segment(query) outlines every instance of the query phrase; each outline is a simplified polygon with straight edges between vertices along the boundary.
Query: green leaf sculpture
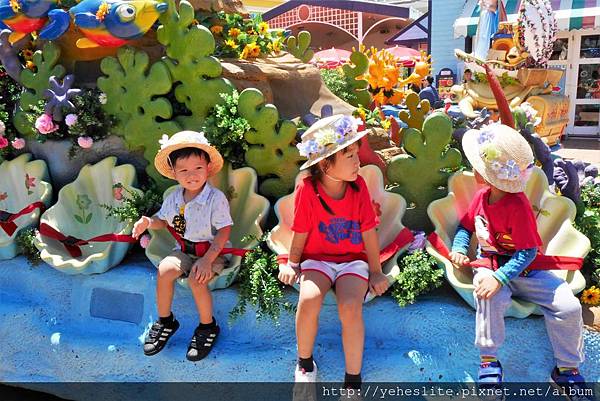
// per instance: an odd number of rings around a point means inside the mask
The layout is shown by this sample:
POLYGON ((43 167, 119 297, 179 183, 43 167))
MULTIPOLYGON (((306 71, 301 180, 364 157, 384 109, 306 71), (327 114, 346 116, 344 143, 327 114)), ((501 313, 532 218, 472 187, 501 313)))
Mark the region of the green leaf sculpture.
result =
MULTIPOLYGON (((257 185, 256 171, 248 167, 233 170, 227 162, 220 174, 211 179, 211 184, 220 189, 228 196, 229 200, 231 217, 234 222, 231 233, 230 240, 233 247, 250 249, 258 244, 256 240, 243 243, 242 238, 247 235, 260 238, 263 234, 261 227, 265 222, 269 208, 269 201, 256 193, 257 185)), ((162 259, 170 254, 176 245, 174 238, 165 228, 161 230, 151 230, 152 237, 146 249, 146 255, 157 268, 162 259)), ((228 266, 223 270, 221 274, 212 279, 209 285, 209 289, 219 289, 228 287, 236 278, 240 268, 241 257, 233 255, 228 266)), ((179 186, 174 186, 165 191, 165 197, 179 186)), ((180 283, 187 285, 187 279, 181 279, 180 283)))
MULTIPOLYGON (((117 234, 130 235, 133 227, 133 222, 122 222, 116 218, 107 216, 106 209, 99 205, 121 206, 122 201, 114 197, 113 188, 114 184, 120 184, 131 190, 141 194, 141 190, 134 188, 136 181, 135 168, 129 164, 116 166, 117 158, 111 156, 93 165, 84 165, 75 181, 65 186, 60 190, 57 203, 41 215, 40 222, 50 226, 63 235, 85 240, 107 234, 117 234)), ((122 242, 98 242, 94 241, 78 246, 83 254, 79 257, 72 257, 63 244, 57 240, 38 233, 34 243, 44 261, 56 269, 67 274, 85 274, 102 273, 119 264, 129 249, 132 243, 122 242)))
POLYGON ((359 51, 353 51, 350 57, 350 60, 353 65, 345 64, 342 67, 345 79, 353 90, 355 97, 351 103, 353 106, 357 107, 362 106, 368 109, 371 103, 371 96, 368 90, 368 81, 361 77, 368 71, 369 59, 367 55, 359 51))
POLYGON ((159 148, 159 140, 163 134, 170 135, 180 130, 179 125, 173 121, 168 121, 173 115, 171 103, 164 97, 158 96, 168 94, 172 87, 171 77, 167 66, 161 62, 156 62, 149 69, 149 58, 146 53, 132 48, 120 48, 116 57, 105 57, 101 63, 101 70, 107 76, 98 78, 97 85, 106 95, 106 104, 103 106, 106 112, 116 117, 118 121, 114 129, 115 133, 124 137, 126 142, 131 149, 143 147, 145 159, 149 161, 146 171, 162 188, 172 184, 157 172, 152 162, 159 148))
POLYGON ((430 110, 430 104, 427 99, 421 100, 418 94, 412 92, 407 95, 405 102, 408 110, 401 110, 399 113, 399 119, 406 123, 411 128, 422 130, 425 119, 430 110))
POLYGON ((422 131, 412 128, 406 129, 403 142, 406 153, 394 157, 388 166, 387 176, 391 184, 396 184, 392 191, 401 194, 413 207, 407 211, 407 217, 405 223, 410 229, 419 229, 428 232, 432 231, 433 227, 427 215, 427 207, 432 201, 444 197, 447 193, 447 181, 453 170, 459 167, 461 159, 461 153, 456 149, 448 148, 452 135, 452 122, 448 116, 440 112, 436 112, 425 119, 422 131))
POLYGON ((179 10, 176 9, 175 0, 167 0, 169 7, 167 11, 161 15, 160 20, 162 24, 157 30, 158 41, 165 46, 166 55, 163 59, 171 74, 175 88, 175 98, 189 110, 190 115, 178 116, 177 120, 184 129, 198 130, 211 108, 224 101, 219 94, 232 92, 234 88, 229 81, 221 77, 222 67, 218 59, 212 57, 215 47, 215 42, 214 38, 209 30, 195 21, 194 8, 185 0, 179 1, 179 10))
POLYGON ((16 129, 23 135, 28 136, 35 135, 35 128, 28 117, 34 106, 44 99, 43 94, 45 90, 49 88, 49 79, 53 76, 59 79, 64 77, 66 71, 64 67, 58 63, 60 52, 59 48, 53 43, 48 43, 44 45, 43 50, 37 50, 33 55, 33 63, 35 64, 36 70, 23 69, 20 76, 21 84, 25 89, 21 96, 19 103, 19 108, 14 115, 13 122, 16 129))
MULTIPOLYGON (((37 160, 31 161, 33 155, 25 153, 10 161, 5 161, 0 164, 0 209, 0 215, 5 213, 18 214, 26 207, 37 202, 43 202, 45 207, 49 207, 52 201, 52 187, 49 181, 47 165, 43 160, 37 160)), ((0 225, 0 260, 12 259, 19 253, 17 237, 20 232, 28 227, 37 226, 42 210, 36 209, 14 219, 13 224, 0 225)))
POLYGON ((245 156, 247 164, 255 169, 260 177, 265 178, 260 187, 259 192, 265 196, 278 198, 289 193, 294 189, 294 181, 299 169, 299 163, 303 160, 294 144, 297 130, 295 123, 285 120, 279 124, 279 114, 276 107, 271 104, 265 104, 264 95, 258 90, 251 87, 241 92, 239 99, 239 114, 248 121, 252 129, 245 134, 245 139, 250 145, 245 156))
POLYGON ((306 63, 310 62, 314 55, 314 51, 309 48, 311 41, 311 36, 310 32, 306 31, 300 31, 297 39, 294 35, 289 37, 286 43, 287 47, 287 51, 295 57, 306 63))

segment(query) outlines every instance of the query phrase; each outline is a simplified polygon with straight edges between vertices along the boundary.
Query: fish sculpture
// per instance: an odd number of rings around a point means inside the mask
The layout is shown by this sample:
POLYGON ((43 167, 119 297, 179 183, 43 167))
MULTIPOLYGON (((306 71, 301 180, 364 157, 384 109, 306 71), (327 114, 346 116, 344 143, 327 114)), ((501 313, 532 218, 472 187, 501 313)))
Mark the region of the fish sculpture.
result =
POLYGON ((141 37, 148 31, 157 20, 161 13, 165 12, 168 7, 167 3, 150 0, 131 0, 127 1, 117 0, 85 0, 69 10, 75 24, 85 37, 77 40, 77 48, 92 48, 100 46, 119 47, 131 40, 141 37))
POLYGON ((53 11, 64 11, 59 9, 59 0, 0 0, 0 29, 10 29, 12 32, 8 39, 11 44, 16 42, 27 35, 33 32, 39 32, 42 39, 51 39, 53 28, 49 23, 49 14, 53 11))

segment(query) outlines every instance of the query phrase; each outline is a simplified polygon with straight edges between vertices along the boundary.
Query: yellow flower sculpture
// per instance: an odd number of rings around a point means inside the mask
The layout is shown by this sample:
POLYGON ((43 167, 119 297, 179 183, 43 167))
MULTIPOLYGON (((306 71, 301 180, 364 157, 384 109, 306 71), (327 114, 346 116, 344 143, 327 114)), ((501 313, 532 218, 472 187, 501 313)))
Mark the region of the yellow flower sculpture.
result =
POLYGON ((246 45, 240 57, 243 59, 254 58, 259 57, 261 51, 259 46, 254 42, 251 43, 246 45))
POLYGON ((229 39, 225 41, 225 44, 229 47, 233 49, 235 49, 239 47, 239 45, 233 39, 229 39))
POLYGON ((258 33, 262 35, 266 34, 268 32, 269 28, 269 27, 268 23, 264 22, 261 22, 258 26, 258 33))
POLYGON ((591 306, 596 306, 600 305, 600 288, 595 287, 597 286, 593 286, 583 291, 581 298, 582 302, 591 306))
MULTIPOLYGON (((543 242, 541 250, 544 254, 556 256, 585 257, 590 249, 590 241, 585 235, 575 229, 573 225, 576 213, 575 204, 568 198, 556 195, 549 191, 547 178, 541 169, 535 166, 526 188, 525 193, 530 201, 536 215, 538 231, 543 242)), ((472 172, 460 172, 453 175, 448 182, 449 191, 446 197, 432 202, 428 208, 428 214, 435 227, 435 232, 439 238, 450 249, 453 238, 460 219, 467 210, 474 195, 481 187, 476 182, 472 172)), ((463 299, 473 307, 475 303, 473 293, 473 275, 471 269, 465 268, 458 269, 429 243, 426 250, 444 266, 447 280, 463 299)), ((506 316, 523 318, 531 314, 543 314, 538 305, 514 297, 506 316)), ((563 271, 552 272, 566 281, 575 295, 585 288, 585 280, 580 271, 563 271)), ((474 258, 475 250, 473 246, 469 255, 474 258)))
POLYGON ((374 48, 365 51, 364 45, 359 49, 369 57, 369 65, 367 74, 358 78, 367 80, 369 84, 369 91, 372 95, 374 101, 377 106, 388 104, 399 104, 405 96, 398 85, 400 77, 400 70, 396 64, 396 58, 384 49, 378 51, 374 48))

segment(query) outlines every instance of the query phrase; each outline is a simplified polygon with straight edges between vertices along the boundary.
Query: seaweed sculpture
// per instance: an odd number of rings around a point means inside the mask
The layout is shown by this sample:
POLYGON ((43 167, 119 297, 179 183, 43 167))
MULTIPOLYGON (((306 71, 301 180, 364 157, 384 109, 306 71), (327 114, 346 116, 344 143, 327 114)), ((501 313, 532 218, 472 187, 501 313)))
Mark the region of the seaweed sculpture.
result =
POLYGON ((252 129, 245 134, 245 138, 250 145, 245 157, 247 164, 255 169, 264 180, 260 186, 259 191, 263 195, 271 197, 280 197, 291 192, 294 187, 294 181, 299 169, 299 164, 302 159, 294 144, 297 130, 296 125, 290 121, 285 120, 280 123, 279 114, 275 106, 271 104, 266 104, 263 94, 257 89, 249 88, 241 92, 239 99, 239 114, 248 121, 252 129))
POLYGON ((344 64, 342 68, 345 78, 355 94, 355 99, 351 104, 356 107, 362 106, 369 109, 371 102, 371 96, 368 90, 368 81, 362 77, 368 71, 369 59, 367 55, 360 51, 354 49, 350 57, 351 64, 344 64))
POLYGON ((220 94, 230 93, 235 89, 229 81, 221 77, 222 67, 219 61, 215 57, 211 56, 215 48, 215 41, 213 36, 207 28, 195 22, 194 10, 190 3, 184 0, 179 3, 178 11, 173 0, 168 0, 169 9, 161 15, 160 20, 162 24, 157 30, 158 41, 165 46, 166 54, 162 61, 167 67, 171 75, 176 100, 189 110, 189 115, 181 115, 176 118, 177 122, 185 129, 198 129, 211 109, 217 104, 221 104, 223 100, 220 94))
POLYGON ((452 136, 452 120, 442 112, 435 112, 425 119, 422 131, 412 128, 406 129, 403 142, 406 153, 393 158, 387 168, 387 176, 390 182, 397 185, 391 191, 401 194, 415 208, 407 210, 407 219, 406 224, 412 229, 431 231, 432 227, 427 216, 427 207, 433 201, 443 197, 447 194, 446 184, 452 170, 460 167, 461 155, 457 149, 447 148, 452 136))
POLYGON ((62 83, 59 83, 55 76, 50 77, 49 84, 50 88, 46 89, 43 94, 44 97, 47 101, 45 107, 45 114, 51 114, 54 121, 62 121, 63 117, 63 110, 73 110, 76 108, 70 100, 71 98, 80 94, 82 90, 78 89, 71 89, 74 79, 74 75, 70 74, 65 76, 62 83))
POLYGON ((25 89, 19 102, 19 110, 14 114, 13 122, 16 129, 23 135, 35 135, 35 129, 30 122, 28 115, 39 102, 44 100, 44 93, 48 88, 49 82, 51 77, 55 77, 61 79, 65 73, 65 68, 58 63, 60 55, 60 51, 56 44, 50 42, 44 45, 43 49, 36 51, 33 55, 33 62, 37 68, 35 72, 25 68, 21 73, 20 80, 25 89))
MULTIPOLYGON (((154 63, 150 68, 148 55, 144 52, 135 50, 131 48, 120 48, 116 58, 110 56, 102 60, 101 69, 106 76, 98 78, 97 84, 99 89, 103 91, 106 96, 105 111, 116 117, 118 121, 114 129, 115 133, 124 137, 129 147, 133 149, 143 147, 145 160, 152 161, 159 148, 159 140, 164 134, 171 135, 180 129, 179 125, 171 119, 173 112, 171 104, 166 98, 160 96, 167 94, 171 89, 171 77, 168 69, 164 63, 160 62, 154 63)), ((163 188, 168 186, 169 182, 155 170, 152 162, 146 168, 147 173, 163 188)))
POLYGON ((310 32, 306 31, 300 31, 297 39, 294 35, 289 37, 286 43, 288 52, 305 63, 308 63, 312 59, 314 55, 314 51, 309 48, 311 41, 311 36, 310 32))

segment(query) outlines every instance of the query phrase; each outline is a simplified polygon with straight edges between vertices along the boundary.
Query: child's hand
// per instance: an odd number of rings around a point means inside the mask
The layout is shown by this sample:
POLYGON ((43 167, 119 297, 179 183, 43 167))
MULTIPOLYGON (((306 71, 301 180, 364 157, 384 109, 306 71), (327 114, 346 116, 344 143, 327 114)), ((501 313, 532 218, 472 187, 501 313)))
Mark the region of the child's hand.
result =
POLYGON ((151 218, 146 216, 142 216, 134 225, 132 232, 132 234, 133 238, 138 239, 142 233, 143 234, 146 231, 149 226, 151 222, 151 218))
POLYGON ((376 296, 382 296, 389 287, 389 283, 385 275, 380 272, 375 273, 369 273, 369 290, 372 294, 376 296))
POLYGON ((297 280, 299 275, 299 270, 290 266, 289 263, 285 265, 279 265, 279 271, 278 278, 283 284, 292 286, 297 280))
POLYGON ((451 262, 459 268, 469 265, 470 261, 470 259, 464 254, 457 252, 450 252, 450 254, 449 254, 451 262))
POLYGON ((499 291, 501 287, 501 283, 491 275, 487 275, 476 283, 475 292, 478 298, 483 299, 490 299, 499 291))
POLYGON ((215 273, 212 270, 212 264, 207 260, 203 258, 199 258, 194 264, 191 270, 190 277, 193 277, 198 283, 203 284, 207 283, 211 280, 215 273))

